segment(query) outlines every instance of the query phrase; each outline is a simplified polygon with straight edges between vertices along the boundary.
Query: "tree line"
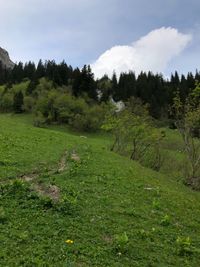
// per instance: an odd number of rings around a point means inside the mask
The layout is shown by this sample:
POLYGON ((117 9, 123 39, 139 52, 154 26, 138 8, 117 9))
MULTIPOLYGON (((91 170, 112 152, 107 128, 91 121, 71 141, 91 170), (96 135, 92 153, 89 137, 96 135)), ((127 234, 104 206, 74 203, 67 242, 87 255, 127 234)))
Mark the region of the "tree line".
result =
POLYGON ((24 64, 20 62, 14 66, 13 70, 5 69, 0 62, 0 85, 5 84, 9 88, 14 84, 19 83, 26 79, 30 81, 26 94, 32 95, 42 77, 53 82, 54 87, 60 87, 62 86, 71 87, 72 96, 79 97, 85 94, 90 98, 96 101, 104 102, 108 102, 111 97, 116 101, 121 101, 126 102, 132 97, 138 98, 142 100, 142 102, 149 105, 149 111, 151 116, 157 119, 163 119, 170 118, 169 107, 172 103, 177 90, 179 90, 181 99, 183 103, 195 86, 196 81, 200 81, 200 72, 196 71, 195 75, 190 72, 186 75, 179 75, 176 70, 169 79, 165 79, 161 74, 157 74, 141 72, 137 77, 134 72, 123 73, 117 78, 115 72, 110 80, 106 75, 96 81, 90 67, 86 65, 81 69, 77 68, 73 68, 64 61, 58 64, 54 61, 47 61, 43 62, 40 60, 36 66, 32 61, 24 64))

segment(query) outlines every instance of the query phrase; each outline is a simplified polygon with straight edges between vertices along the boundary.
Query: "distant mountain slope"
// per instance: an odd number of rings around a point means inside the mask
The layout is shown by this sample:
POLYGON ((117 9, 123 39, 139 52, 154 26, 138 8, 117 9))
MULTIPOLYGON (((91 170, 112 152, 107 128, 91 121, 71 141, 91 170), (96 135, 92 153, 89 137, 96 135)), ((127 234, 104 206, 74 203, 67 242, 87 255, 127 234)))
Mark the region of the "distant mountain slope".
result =
POLYGON ((7 51, 4 49, 0 47, 0 62, 2 62, 3 66, 5 66, 7 68, 13 68, 14 66, 14 64, 11 60, 7 51))

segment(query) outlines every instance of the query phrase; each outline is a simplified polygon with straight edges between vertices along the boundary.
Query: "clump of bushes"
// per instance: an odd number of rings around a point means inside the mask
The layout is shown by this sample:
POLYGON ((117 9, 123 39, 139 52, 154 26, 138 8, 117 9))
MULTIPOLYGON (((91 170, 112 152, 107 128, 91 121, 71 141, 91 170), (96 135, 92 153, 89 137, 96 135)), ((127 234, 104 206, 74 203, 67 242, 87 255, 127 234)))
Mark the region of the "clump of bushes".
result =
POLYGON ((111 147, 111 151, 115 151, 119 153, 129 155, 131 160, 136 160, 148 167, 150 167, 158 171, 161 167, 163 160, 160 147, 163 136, 162 132, 154 126, 153 121, 149 114, 147 105, 144 105, 140 100, 132 98, 126 105, 124 109, 119 112, 114 112, 108 116, 107 116, 102 128, 112 133, 114 141, 111 147))
POLYGON ((65 123, 69 125, 73 128, 79 131, 88 131, 86 132, 96 131, 100 128, 102 124, 106 114, 109 109, 109 105, 104 103, 98 103, 90 99, 86 96, 82 97, 74 97, 70 92, 66 91, 64 92, 62 88, 57 90, 53 89, 45 92, 42 96, 38 98, 35 108, 35 115, 34 124, 37 126, 41 126, 45 124, 60 123, 65 123))
POLYGON ((119 256, 120 255, 126 253, 128 251, 129 239, 129 238, 126 232, 123 233, 115 235, 114 244, 115 249, 119 256))

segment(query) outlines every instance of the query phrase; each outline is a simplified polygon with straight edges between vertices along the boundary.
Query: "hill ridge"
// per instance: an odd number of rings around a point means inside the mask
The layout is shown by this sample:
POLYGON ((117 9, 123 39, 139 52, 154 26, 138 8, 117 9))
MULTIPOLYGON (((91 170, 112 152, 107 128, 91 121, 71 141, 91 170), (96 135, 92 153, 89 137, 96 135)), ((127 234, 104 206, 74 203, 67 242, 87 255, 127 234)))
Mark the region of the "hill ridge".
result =
POLYGON ((12 69, 14 66, 15 65, 10 58, 9 53, 6 51, 8 50, 6 50, 1 47, 0 48, 0 61, 4 67, 12 69))

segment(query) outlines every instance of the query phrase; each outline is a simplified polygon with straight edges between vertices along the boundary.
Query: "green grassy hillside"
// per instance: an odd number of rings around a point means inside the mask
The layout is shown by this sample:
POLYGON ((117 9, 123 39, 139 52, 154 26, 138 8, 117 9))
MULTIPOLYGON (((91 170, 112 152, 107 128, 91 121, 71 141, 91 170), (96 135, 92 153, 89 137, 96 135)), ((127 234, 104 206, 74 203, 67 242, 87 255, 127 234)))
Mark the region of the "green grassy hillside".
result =
MULTIPOLYGON (((193 191, 166 174, 158 173, 143 167, 137 163, 109 151, 110 140, 104 136, 90 136, 86 137, 75 134, 60 128, 45 129, 33 127, 29 117, 5 115, 0 115, 0 244, 0 266, 57 266, 95 266, 99 267, 126 266, 155 266, 159 267, 170 266, 200 266, 200 238, 199 234, 200 218, 200 193, 193 191)), ((166 149, 171 149, 169 143, 166 149)))

